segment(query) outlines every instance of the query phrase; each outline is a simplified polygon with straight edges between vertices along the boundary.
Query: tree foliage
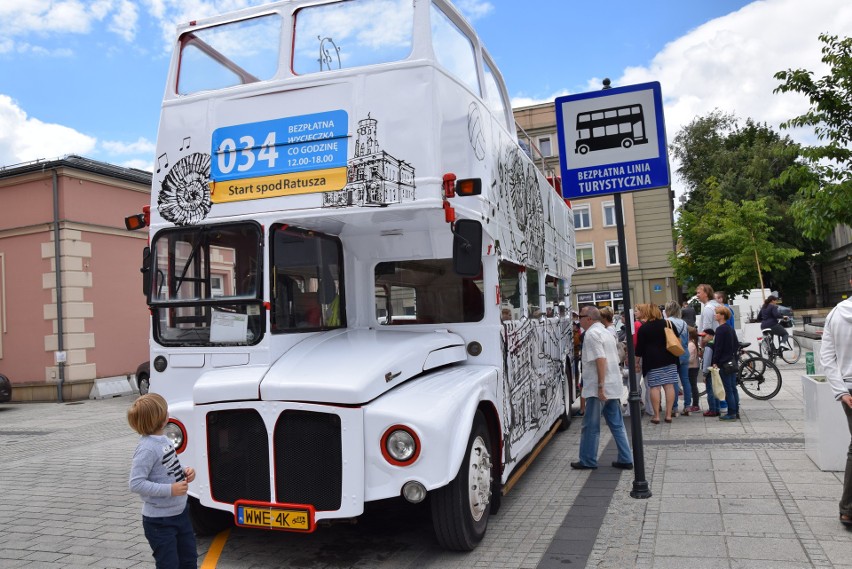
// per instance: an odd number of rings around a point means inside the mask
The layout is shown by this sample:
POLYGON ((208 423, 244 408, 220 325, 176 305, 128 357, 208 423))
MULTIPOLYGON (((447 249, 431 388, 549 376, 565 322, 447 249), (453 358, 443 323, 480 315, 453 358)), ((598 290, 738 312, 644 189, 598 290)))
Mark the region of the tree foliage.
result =
POLYGON ((817 137, 824 145, 801 148, 802 161, 790 166, 782 177, 783 182, 800 186, 798 196, 791 209, 795 222, 808 237, 822 240, 829 235, 837 224, 852 225, 852 36, 841 39, 833 35, 822 34, 818 37, 824 45, 822 49, 822 61, 829 66, 830 73, 817 80, 812 72, 804 69, 780 71, 774 77, 782 82, 773 92, 778 93, 796 92, 806 95, 811 105, 807 112, 782 124, 782 128, 813 127, 817 137))
POLYGON ((689 287, 702 281, 734 294, 759 287, 762 278, 766 287, 784 291, 787 296, 803 298, 810 285, 806 259, 825 248, 822 243, 805 238, 795 228, 789 208, 799 188, 798 181, 784 175, 800 159, 800 147, 766 125, 747 119, 743 124, 733 115, 717 110, 693 120, 677 134, 670 148, 680 164, 677 172, 688 188, 687 201, 680 209, 675 226, 678 249, 671 257, 677 279, 689 287))

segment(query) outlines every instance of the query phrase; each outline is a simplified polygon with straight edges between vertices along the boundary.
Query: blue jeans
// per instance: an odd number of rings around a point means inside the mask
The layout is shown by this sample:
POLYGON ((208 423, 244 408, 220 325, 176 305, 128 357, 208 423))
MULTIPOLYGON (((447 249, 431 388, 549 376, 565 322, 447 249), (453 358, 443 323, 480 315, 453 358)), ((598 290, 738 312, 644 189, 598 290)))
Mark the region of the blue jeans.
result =
POLYGON ((688 360, 684 363, 680 363, 678 366, 678 370, 682 387, 684 405, 684 409, 692 405, 692 391, 689 376, 689 364, 688 360))
POLYGON ((182 514, 168 517, 151 517, 143 516, 143 525, 144 533, 152 549, 157 569, 197 569, 197 548, 187 504, 186 508, 182 514))
POLYGON ((620 399, 607 399, 602 407, 598 397, 588 397, 586 401, 586 408, 581 430, 581 436, 579 454, 579 461, 586 466, 596 467, 600 435, 601 415, 604 417, 615 441, 618 451, 617 462, 628 463, 633 463, 632 453, 627 437, 622 415, 620 399))
POLYGON ((720 369, 721 380, 724 386, 726 395, 725 399, 728 407, 728 415, 735 416, 739 409, 739 395, 736 381, 737 373, 729 374, 722 373, 720 369))

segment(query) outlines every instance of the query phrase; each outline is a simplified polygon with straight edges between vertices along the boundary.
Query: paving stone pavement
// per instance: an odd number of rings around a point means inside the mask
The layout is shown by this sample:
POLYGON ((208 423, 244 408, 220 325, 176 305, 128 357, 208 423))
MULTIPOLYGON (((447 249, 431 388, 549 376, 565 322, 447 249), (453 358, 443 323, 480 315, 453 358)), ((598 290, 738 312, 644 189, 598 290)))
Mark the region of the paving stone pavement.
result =
MULTIPOLYGON (((852 534, 836 520, 843 472, 821 472, 805 454, 801 381, 804 365, 780 364, 784 380, 780 394, 768 402, 742 396, 742 422, 724 423, 695 414, 656 426, 642 418, 646 475, 653 496, 648 499, 632 499, 633 473, 608 467, 616 455, 607 428, 602 431, 600 467, 594 471, 572 471, 567 463, 578 458, 580 418, 548 445, 503 502, 501 512, 490 519, 488 533, 476 551, 464 554, 442 552, 433 539, 427 508, 413 511, 393 504, 368 513, 358 525, 322 528, 310 536, 233 529, 216 566, 223 568, 299 567, 304 568, 448 568, 547 569, 570 566, 596 568, 787 568, 830 567, 852 569, 852 534)), ((128 492, 126 482, 130 458, 137 439, 125 422, 125 412, 133 396, 86 402, 0 405, 0 568, 153 568, 147 542, 142 534, 138 498, 128 492)), ((212 539, 199 538, 200 565, 212 539)))

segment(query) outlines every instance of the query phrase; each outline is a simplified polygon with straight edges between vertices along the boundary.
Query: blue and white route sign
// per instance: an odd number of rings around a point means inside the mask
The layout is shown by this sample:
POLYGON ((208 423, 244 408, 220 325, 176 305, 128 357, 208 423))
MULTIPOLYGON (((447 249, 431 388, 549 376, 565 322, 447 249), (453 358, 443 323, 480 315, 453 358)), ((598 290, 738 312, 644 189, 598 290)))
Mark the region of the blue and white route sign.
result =
POLYGON ((660 83, 652 82, 556 98, 555 102, 563 198, 576 199, 670 186, 670 179, 660 83))

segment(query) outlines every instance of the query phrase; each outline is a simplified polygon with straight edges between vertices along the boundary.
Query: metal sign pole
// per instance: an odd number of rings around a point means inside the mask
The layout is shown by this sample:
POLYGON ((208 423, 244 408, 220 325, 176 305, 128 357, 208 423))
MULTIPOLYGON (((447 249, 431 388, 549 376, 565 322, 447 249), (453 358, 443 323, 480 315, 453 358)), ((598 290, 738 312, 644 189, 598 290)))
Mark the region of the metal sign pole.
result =
MULTIPOLYGON (((629 388, 628 403, 630 411, 631 432, 634 466, 634 477, 633 488, 630 494, 632 498, 645 499, 652 497, 649 484, 646 480, 644 458, 644 447, 642 435, 640 402, 641 398, 635 370, 635 354, 633 344, 633 331, 630 321, 625 322, 629 388)), ((626 259, 626 246, 621 193, 614 193, 614 199, 623 300, 625 311, 628 315, 631 305, 628 270, 626 259)))

